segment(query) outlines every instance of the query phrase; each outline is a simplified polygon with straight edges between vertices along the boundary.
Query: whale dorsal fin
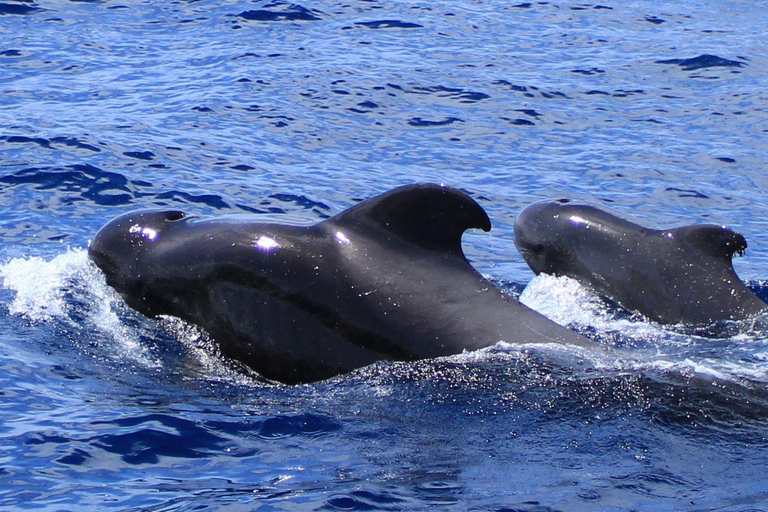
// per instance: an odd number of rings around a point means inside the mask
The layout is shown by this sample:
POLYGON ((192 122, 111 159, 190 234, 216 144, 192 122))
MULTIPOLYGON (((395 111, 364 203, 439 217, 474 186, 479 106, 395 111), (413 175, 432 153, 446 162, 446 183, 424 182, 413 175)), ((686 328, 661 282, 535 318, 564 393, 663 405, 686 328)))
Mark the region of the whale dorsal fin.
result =
POLYGON ((477 202, 461 190, 443 185, 431 184, 416 184, 399 187, 380 195, 364 201, 326 221, 338 226, 356 229, 374 228, 424 249, 438 251, 445 251, 463 256, 461 245, 461 237, 467 229, 478 228, 488 232, 492 226, 487 214, 477 202))
POLYGON ((744 237, 740 234, 724 226, 712 225, 707 224, 705 225, 696 225, 680 227, 669 231, 673 238, 680 240, 684 240, 693 247, 715 258, 720 259, 730 264, 734 253, 743 255, 747 247, 747 243, 744 237))

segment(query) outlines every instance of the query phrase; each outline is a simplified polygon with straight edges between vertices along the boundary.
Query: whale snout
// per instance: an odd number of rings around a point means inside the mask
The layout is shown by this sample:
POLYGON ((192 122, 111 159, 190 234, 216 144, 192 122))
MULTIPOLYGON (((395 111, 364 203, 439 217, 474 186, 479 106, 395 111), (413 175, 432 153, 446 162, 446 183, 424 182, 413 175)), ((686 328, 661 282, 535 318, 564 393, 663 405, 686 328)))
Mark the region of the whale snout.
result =
POLYGON ((187 219, 186 213, 178 210, 145 210, 125 214, 109 222, 99 230, 89 246, 89 257, 105 274, 110 285, 121 291, 121 287, 136 278, 143 254, 152 249, 170 227, 187 219))
POLYGON ((514 228, 514 242, 517 249, 531 269, 537 274, 542 272, 549 273, 551 269, 547 263, 548 253, 552 236, 555 231, 558 220, 558 214, 563 205, 567 205, 571 201, 562 199, 557 201, 546 201, 533 204, 521 211, 515 219, 514 228))

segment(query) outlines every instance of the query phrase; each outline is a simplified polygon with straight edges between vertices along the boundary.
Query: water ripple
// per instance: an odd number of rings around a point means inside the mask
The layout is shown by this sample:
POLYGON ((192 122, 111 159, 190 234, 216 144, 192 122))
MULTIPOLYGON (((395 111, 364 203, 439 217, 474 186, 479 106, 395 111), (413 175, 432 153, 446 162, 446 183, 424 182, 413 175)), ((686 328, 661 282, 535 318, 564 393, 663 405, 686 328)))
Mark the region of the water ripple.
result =
POLYGON ((263 9, 243 11, 237 16, 243 19, 250 21, 317 21, 321 19, 322 14, 318 11, 309 9, 297 4, 289 4, 282 2, 272 2, 263 9), (287 7, 283 10, 278 10, 279 7, 287 7))
POLYGON ((717 67, 733 67, 740 68, 746 65, 744 62, 727 59, 714 55, 704 54, 699 56, 685 59, 676 59, 658 60, 657 63, 664 64, 674 64, 679 65, 682 70, 687 71, 717 67))

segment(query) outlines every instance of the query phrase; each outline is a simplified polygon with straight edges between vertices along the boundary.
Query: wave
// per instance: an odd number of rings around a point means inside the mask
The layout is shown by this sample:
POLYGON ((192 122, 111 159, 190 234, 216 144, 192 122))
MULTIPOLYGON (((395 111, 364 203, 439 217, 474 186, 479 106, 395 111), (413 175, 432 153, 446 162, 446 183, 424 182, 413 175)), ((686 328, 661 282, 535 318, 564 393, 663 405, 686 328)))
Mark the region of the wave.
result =
POLYGON ((8 306, 10 314, 22 316, 34 323, 61 322, 71 328, 86 329, 108 334, 113 339, 117 357, 128 357, 148 367, 157 367, 159 363, 141 342, 139 334, 124 323, 117 314, 120 299, 88 259, 86 249, 72 249, 47 261, 40 257, 16 258, 0 266, 0 277, 3 286, 13 291, 15 296, 8 306))

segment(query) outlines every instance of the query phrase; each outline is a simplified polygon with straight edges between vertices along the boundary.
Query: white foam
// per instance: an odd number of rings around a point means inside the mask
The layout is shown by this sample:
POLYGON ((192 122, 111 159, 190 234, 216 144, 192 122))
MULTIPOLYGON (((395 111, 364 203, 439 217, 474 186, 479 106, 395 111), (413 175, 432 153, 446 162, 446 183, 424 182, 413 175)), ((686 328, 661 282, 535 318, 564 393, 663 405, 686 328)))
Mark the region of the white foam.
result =
POLYGON ((16 295, 8 307, 11 314, 24 316, 33 321, 47 321, 66 315, 66 306, 61 289, 64 276, 74 275, 82 266, 82 256, 76 251, 69 251, 63 255, 57 256, 52 262, 47 262, 41 258, 36 257, 13 259, 0 267, 0 274, 3 286, 14 291, 16 295))
POLYGON ((538 311, 559 324, 592 324, 594 320, 603 316, 604 310, 597 297, 574 280, 564 276, 558 277, 545 274, 540 274, 529 283, 520 295, 520 302, 538 311))
POLYGON ((87 344, 92 329, 115 342, 112 350, 104 350, 105 354, 121 358, 127 357, 147 367, 158 367, 159 363, 140 342, 140 333, 122 322, 116 312, 116 306, 122 300, 106 283, 102 273, 89 261, 86 249, 70 249, 48 261, 39 257, 15 258, 0 266, 0 283, 16 294, 8 307, 10 314, 22 316, 35 323, 62 322, 82 332, 83 338, 74 341, 87 344))
POLYGON ((562 325, 593 326, 597 323, 604 324, 607 318, 607 311, 605 306, 598 296, 588 289, 582 286, 575 280, 564 276, 558 277, 545 274, 540 274, 533 279, 523 291, 520 297, 520 302, 543 314, 552 320, 562 325))
POLYGON ((522 303, 546 316, 558 324, 578 328, 591 328, 600 333, 620 333, 624 336, 649 342, 663 338, 669 340, 675 339, 681 341, 681 337, 675 338, 674 333, 657 324, 646 320, 639 316, 625 317, 617 317, 610 312, 608 306, 598 295, 575 280, 564 276, 558 277, 545 274, 540 274, 533 279, 523 291, 520 297, 522 303))
POLYGON ((621 352, 621 358, 604 357, 597 354, 584 356, 595 368, 613 371, 636 371, 646 369, 654 371, 668 371, 718 380, 738 381, 746 379, 764 382, 768 381, 768 358, 765 340, 755 333, 739 333, 727 340, 701 337, 682 332, 674 327, 667 327, 651 322, 640 317, 616 318, 596 294, 572 279, 541 274, 532 280, 520 296, 520 301, 558 323, 580 329, 589 327, 596 330, 599 338, 609 338, 616 333, 635 341, 633 346, 621 352))
POLYGON ((262 383, 235 368, 235 364, 222 355, 218 345, 210 339, 204 331, 176 317, 168 316, 162 316, 158 318, 160 325, 170 332, 192 358, 195 365, 200 367, 198 374, 208 380, 217 380, 233 384, 250 386, 263 384, 262 383))

